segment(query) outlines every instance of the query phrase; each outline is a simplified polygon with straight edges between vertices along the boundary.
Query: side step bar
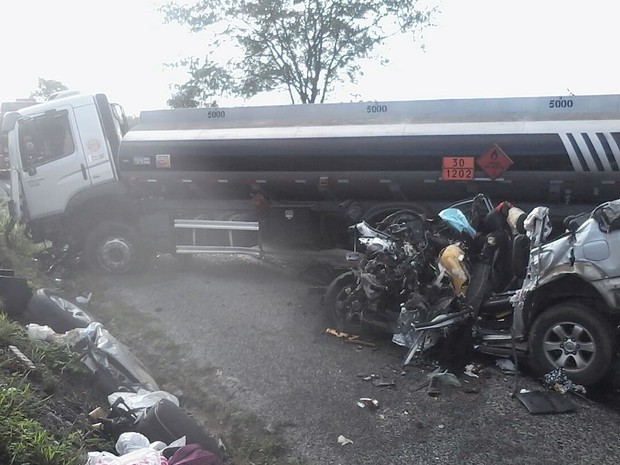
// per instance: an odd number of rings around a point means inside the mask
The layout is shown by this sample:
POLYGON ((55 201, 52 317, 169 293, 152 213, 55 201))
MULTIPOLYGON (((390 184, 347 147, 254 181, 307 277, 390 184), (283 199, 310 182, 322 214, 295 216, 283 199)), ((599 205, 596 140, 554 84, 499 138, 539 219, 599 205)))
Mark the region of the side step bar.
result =
POLYGON ((199 220, 175 219, 174 226, 177 236, 183 235, 183 242, 177 237, 176 254, 244 254, 260 258, 264 256, 262 244, 259 222, 237 221, 199 220))

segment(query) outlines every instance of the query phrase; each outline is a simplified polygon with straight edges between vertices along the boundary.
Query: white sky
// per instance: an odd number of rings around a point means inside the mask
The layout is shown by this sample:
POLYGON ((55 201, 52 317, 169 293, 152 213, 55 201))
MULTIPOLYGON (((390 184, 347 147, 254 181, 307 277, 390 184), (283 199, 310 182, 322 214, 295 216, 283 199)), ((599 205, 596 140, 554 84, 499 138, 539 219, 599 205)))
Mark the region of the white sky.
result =
MULTIPOLYGON (((618 54, 618 22, 620 2, 611 0, 435 0, 441 11, 435 18, 435 26, 424 33, 425 53, 408 38, 394 40, 379 52, 391 61, 382 68, 375 59, 364 63, 364 74, 355 85, 342 86, 327 99, 331 102, 358 100, 404 100, 429 98, 566 95, 570 92, 579 95, 620 93, 618 54)), ((200 56, 209 44, 177 25, 165 25, 156 9, 163 0, 0 0, 0 102, 25 97, 37 88, 37 78, 54 79, 83 92, 104 92, 114 101, 121 103, 129 114, 137 115, 142 110, 166 107, 171 83, 182 83, 186 77, 177 71, 166 70, 164 65, 187 56, 200 56)), ((289 103, 287 95, 262 95, 249 101, 218 99, 219 106, 289 103)))

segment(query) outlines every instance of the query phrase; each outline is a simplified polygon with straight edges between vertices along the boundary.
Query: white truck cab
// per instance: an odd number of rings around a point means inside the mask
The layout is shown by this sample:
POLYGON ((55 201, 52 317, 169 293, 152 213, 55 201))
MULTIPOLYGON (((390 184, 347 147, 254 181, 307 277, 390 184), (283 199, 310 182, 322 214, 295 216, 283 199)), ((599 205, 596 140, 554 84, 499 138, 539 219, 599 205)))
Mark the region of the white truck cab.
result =
POLYGON ((105 132, 102 111, 111 108, 103 96, 78 95, 54 100, 23 109, 6 117, 3 132, 7 133, 11 171, 11 197, 17 219, 35 220, 39 218, 64 214, 69 202, 78 192, 96 185, 116 181, 117 177, 114 158, 122 134, 120 119, 114 118, 114 133, 111 139, 105 132))

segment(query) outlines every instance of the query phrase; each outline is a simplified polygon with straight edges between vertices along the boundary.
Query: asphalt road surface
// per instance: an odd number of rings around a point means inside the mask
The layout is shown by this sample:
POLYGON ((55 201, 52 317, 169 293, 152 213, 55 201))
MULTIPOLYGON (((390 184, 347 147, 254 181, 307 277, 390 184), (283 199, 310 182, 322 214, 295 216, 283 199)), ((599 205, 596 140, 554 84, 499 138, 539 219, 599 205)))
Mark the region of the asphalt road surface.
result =
MULTIPOLYGON (((143 274, 110 279, 109 295, 122 299, 146 318, 157 318, 169 338, 187 344, 186 358, 219 368, 237 406, 256 413, 267 424, 283 425, 292 452, 290 458, 309 464, 495 464, 617 464, 620 460, 620 415, 608 406, 571 396, 577 412, 534 416, 513 396, 514 377, 503 375, 495 366, 493 358, 481 359, 488 365, 479 379, 461 376, 461 387, 443 387, 436 398, 419 388, 425 381, 429 370, 418 367, 400 368, 405 351, 386 339, 378 339, 376 348, 349 343, 325 333, 326 323, 320 304, 321 295, 287 268, 280 269, 247 258, 215 257, 195 259, 188 269, 182 269, 176 261, 164 257, 159 259, 143 274), (357 407, 357 401, 363 397, 374 398, 380 403, 377 410, 357 407), (395 387, 379 387, 362 378, 373 374, 383 381, 394 382, 395 387), (353 442, 343 446, 337 442, 341 434, 353 442)), ((517 379, 519 388, 541 389, 540 383, 526 376, 517 379)))

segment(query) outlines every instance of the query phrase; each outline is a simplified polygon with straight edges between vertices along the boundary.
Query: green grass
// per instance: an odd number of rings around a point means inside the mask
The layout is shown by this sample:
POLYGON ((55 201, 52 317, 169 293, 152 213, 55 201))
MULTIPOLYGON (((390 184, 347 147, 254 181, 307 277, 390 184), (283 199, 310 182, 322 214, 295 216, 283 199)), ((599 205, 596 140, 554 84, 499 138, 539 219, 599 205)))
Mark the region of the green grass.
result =
POLYGON ((63 438, 56 438, 49 432, 34 418, 42 409, 43 401, 34 395, 29 384, 22 381, 0 385, 0 418, 4 418, 2 430, 0 432, 0 450, 4 451, 5 459, 10 464, 18 464, 29 463, 45 465, 61 464, 72 465, 84 462, 84 457, 80 451, 79 442, 79 434, 74 432, 63 438))

